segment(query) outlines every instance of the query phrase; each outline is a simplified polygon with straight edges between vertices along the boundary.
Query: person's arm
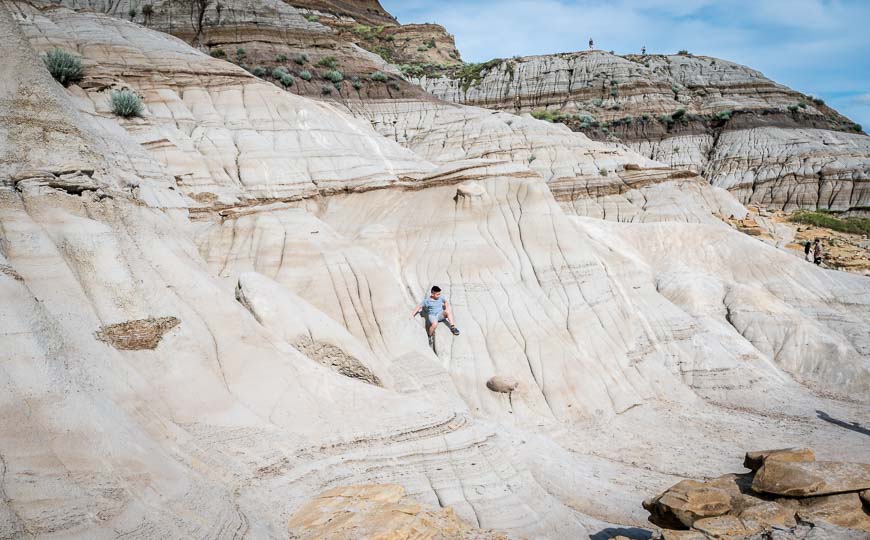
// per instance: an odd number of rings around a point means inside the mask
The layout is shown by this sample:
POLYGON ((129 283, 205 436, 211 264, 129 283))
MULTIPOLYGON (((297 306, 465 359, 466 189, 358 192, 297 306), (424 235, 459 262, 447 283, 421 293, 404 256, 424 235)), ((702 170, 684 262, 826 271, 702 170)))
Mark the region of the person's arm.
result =
POLYGON ((411 316, 409 318, 413 319, 417 314, 421 312, 422 308, 422 304, 418 304, 411 316))

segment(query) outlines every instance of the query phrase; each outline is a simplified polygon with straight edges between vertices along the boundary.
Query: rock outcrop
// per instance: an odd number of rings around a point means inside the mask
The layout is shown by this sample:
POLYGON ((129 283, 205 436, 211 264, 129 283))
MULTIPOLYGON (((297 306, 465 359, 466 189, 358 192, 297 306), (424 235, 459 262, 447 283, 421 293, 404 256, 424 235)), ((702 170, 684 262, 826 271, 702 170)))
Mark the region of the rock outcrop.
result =
MULTIPOLYGON (((419 521, 484 537, 493 529, 514 537, 582 538, 646 524, 638 495, 714 469, 727 471, 738 444, 810 445, 836 461, 859 461, 870 449, 860 426, 870 388, 869 279, 815 267, 726 225, 718 216, 745 217, 747 210, 732 195, 696 175, 534 118, 441 102, 418 89, 391 100, 389 92, 312 98, 284 89, 159 31, 157 13, 149 28, 124 19, 119 2, 0 3, 0 39, 5 54, 0 89, 0 469, 0 536, 279 537, 328 534, 317 507, 359 532, 381 522, 334 512, 348 500, 399 521, 389 535, 419 521), (414 304, 433 283, 442 286, 463 331, 457 338, 439 329, 434 355, 419 324, 407 318, 414 304), (82 57, 86 76, 67 89, 53 81, 38 57, 56 46, 82 57), (143 116, 125 120, 113 114, 105 100, 113 88, 131 88, 143 97, 143 116), (127 330, 128 321, 156 347, 108 347, 94 332, 127 330), (317 498, 334 487, 383 485, 346 497, 317 498), (515 392, 492 392, 485 383, 498 376, 515 378, 515 392)), ((281 1, 226 2, 220 17, 256 4, 258 15, 278 12, 268 33, 237 35, 268 47, 300 37, 299 51, 316 35, 358 59, 366 56, 281 1), (281 36, 282 19, 304 27, 281 36)), ((712 531, 737 525, 725 515, 788 523, 780 508, 742 499, 744 480, 733 476, 711 486, 728 494, 730 513, 698 515, 691 524, 712 531)), ((205 49, 206 31, 186 37, 205 49)), ((832 515, 827 503, 804 511, 832 515)), ((830 502, 845 505, 856 518, 851 497, 830 502)))
POLYGON ((863 509, 858 489, 870 480, 865 463, 816 462, 811 449, 790 449, 746 453, 745 464, 754 471, 746 475, 726 475, 703 483, 685 479, 656 497, 643 502, 643 506, 650 512, 650 520, 663 528, 662 538, 732 539, 767 538, 770 534, 793 538, 802 538, 815 529, 811 537, 826 538, 830 528, 837 532, 832 537, 857 538, 870 533, 870 513, 863 509))
POLYGON ((870 197, 870 141, 861 128, 820 101, 773 82, 754 70, 725 60, 693 55, 618 56, 601 51, 497 60, 483 64, 470 64, 451 69, 431 69, 414 79, 426 90, 441 99, 517 113, 533 113, 550 121, 562 122, 599 140, 619 140, 645 156, 678 168, 687 168, 707 178, 714 185, 731 190, 742 202, 789 210, 800 207, 815 207, 841 211, 867 208, 870 197))

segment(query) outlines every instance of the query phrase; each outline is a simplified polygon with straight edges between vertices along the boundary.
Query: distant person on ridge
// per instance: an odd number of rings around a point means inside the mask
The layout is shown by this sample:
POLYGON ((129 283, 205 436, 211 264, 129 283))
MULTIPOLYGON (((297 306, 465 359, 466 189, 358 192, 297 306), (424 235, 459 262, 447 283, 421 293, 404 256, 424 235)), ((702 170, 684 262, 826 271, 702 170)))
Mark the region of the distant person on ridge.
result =
POLYGON ((805 256, 805 260, 808 261, 810 260, 809 255, 811 250, 812 244, 809 240, 807 240, 804 245, 805 256))
POLYGON ((591 51, 594 47, 594 43, 592 38, 590 38, 589 41, 589 48, 591 51))
POLYGON ((446 298, 441 295, 441 289, 437 286, 433 286, 429 295, 421 301, 412 314, 411 318, 422 312, 422 316, 427 320, 427 331, 431 343, 434 337, 437 326, 440 322, 447 321, 451 330, 454 335, 460 335, 459 330, 455 327, 450 306, 446 298))
POLYGON ((814 263, 817 265, 821 265, 823 254, 821 243, 819 238, 815 238, 813 253, 814 257, 814 263))
POLYGON ((641 50, 641 55, 646 55, 646 48, 644 45, 641 50))

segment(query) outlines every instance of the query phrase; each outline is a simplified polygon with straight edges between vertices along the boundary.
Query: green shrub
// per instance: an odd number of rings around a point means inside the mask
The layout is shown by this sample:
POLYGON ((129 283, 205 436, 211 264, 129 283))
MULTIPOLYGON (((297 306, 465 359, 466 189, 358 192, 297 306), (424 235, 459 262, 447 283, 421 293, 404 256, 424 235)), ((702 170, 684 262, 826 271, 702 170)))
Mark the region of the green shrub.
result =
POLYGON ((215 49, 210 50, 209 55, 215 58, 226 58, 226 53, 223 49, 219 48, 215 48, 215 49))
POLYGON ((153 7, 151 4, 147 4, 142 7, 142 13, 146 18, 147 19, 151 19, 149 18, 154 14, 153 7))
POLYGON ((239 47, 238 49, 237 47, 236 53, 237 59, 241 60, 245 58, 247 56, 246 51, 244 48, 239 47))
POLYGON ((557 115, 551 111, 545 110, 535 110, 530 113, 532 117, 536 119, 541 120, 552 123, 556 121, 557 115))
POLYGON ((682 108, 680 108, 675 111, 671 116, 672 120, 679 121, 685 119, 686 115, 686 110, 682 108))
POLYGON ((80 59, 58 48, 48 52, 44 58, 44 62, 48 70, 54 79, 65 87, 82 79, 84 74, 84 69, 80 59))
POLYGON ((310 81, 312 79, 312 75, 310 71, 306 70, 302 70, 304 71, 299 72, 299 77, 304 80, 306 81, 310 81))
POLYGON ((301 55, 296 55, 293 59, 295 63, 299 65, 303 65, 309 61, 309 58, 307 54, 299 54, 301 55))
POLYGON ((333 90, 333 87, 329 85, 323 85, 321 88, 321 93, 324 95, 331 95, 333 90))
POLYGON ((431 38, 425 43, 428 48, 434 48, 436 47, 436 43, 434 38, 431 38))
POLYGON ((261 66, 255 66, 251 72, 254 76, 262 78, 267 74, 266 69, 261 66))
POLYGON ((788 111, 794 114, 798 112, 800 108, 799 105, 796 104, 792 104, 787 107, 788 111))
POLYGON ((592 103, 595 107, 600 107, 603 105, 603 101, 601 98, 597 98, 593 100, 592 103))
POLYGON ((806 109, 807 105, 805 104, 807 103, 802 102, 798 103, 799 108, 804 109, 806 109))
POLYGON ((306 16, 306 19, 310 22, 318 22, 319 20, 319 16, 312 14, 310 14, 306 16))
POLYGON ((418 53, 419 52, 424 52, 428 50, 428 48, 424 46, 421 46, 417 48, 418 53))
POLYGON ((842 219, 825 212, 811 211, 798 211, 788 219, 793 222, 827 228, 841 232, 852 234, 870 234, 870 219, 853 217, 842 219))
POLYGON ((862 127, 860 124, 856 123, 851 126, 851 128, 852 130, 859 133, 862 132, 862 127))
POLYGON ((352 82, 352 87, 356 90, 358 91, 361 90, 362 86, 361 82, 357 81, 353 81, 355 82, 352 82))
POLYGON ((292 86, 295 82, 295 80, 292 76, 287 73, 283 73, 278 79, 284 87, 288 87, 292 86))
POLYGON ((323 78, 332 82, 337 83, 341 82, 344 78, 343 74, 340 71, 334 70, 327 72, 323 74, 323 78))
POLYGON ((400 91, 401 89, 400 85, 395 81, 392 81, 388 83, 388 87, 393 90, 396 91, 400 91))
POLYGON ((338 61, 335 56, 326 56, 317 62, 317 67, 323 67, 327 68, 331 70, 335 70, 338 66, 338 61))
POLYGON ((726 121, 730 120, 733 114, 731 110, 723 110, 715 113, 713 116, 714 119, 720 121, 726 121))
POLYGON ((815 97, 810 98, 813 103, 818 106, 823 106, 825 105, 825 101, 823 99, 815 97))
POLYGON ((371 73, 370 78, 372 81, 379 82, 386 82, 388 79, 387 75, 379 71, 374 71, 376 72, 371 73))
POLYGON ((283 63, 287 62, 288 58, 285 54, 279 54, 276 58, 276 62, 279 63, 283 63))
POLYGON ((619 87, 613 86, 610 91, 610 96, 615 98, 619 96, 618 88, 619 87))
POLYGON ((287 75, 287 72, 285 68, 281 67, 278 67, 273 69, 271 74, 274 79, 281 80, 282 76, 287 75))
POLYGON ((141 116, 143 109, 143 105, 140 96, 133 91, 128 89, 113 90, 110 95, 110 104, 112 112, 116 115, 124 118, 137 117, 141 116))
POLYGON ((690 54, 688 50, 683 49, 677 52, 678 55, 687 56, 691 55, 690 54))
POLYGON ((128 11, 128 15, 131 21, 133 21, 136 17, 138 13, 136 8, 135 7, 131 7, 128 11))

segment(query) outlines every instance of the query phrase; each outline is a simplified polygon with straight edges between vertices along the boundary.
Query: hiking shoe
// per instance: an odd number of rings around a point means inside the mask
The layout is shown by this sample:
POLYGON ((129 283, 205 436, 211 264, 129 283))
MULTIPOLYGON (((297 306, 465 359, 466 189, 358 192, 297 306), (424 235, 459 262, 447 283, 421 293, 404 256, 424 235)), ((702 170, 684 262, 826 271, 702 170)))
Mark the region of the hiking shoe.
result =
POLYGON ((457 336, 461 334, 460 333, 459 329, 454 326, 450 326, 450 329, 453 334, 453 335, 457 336))

